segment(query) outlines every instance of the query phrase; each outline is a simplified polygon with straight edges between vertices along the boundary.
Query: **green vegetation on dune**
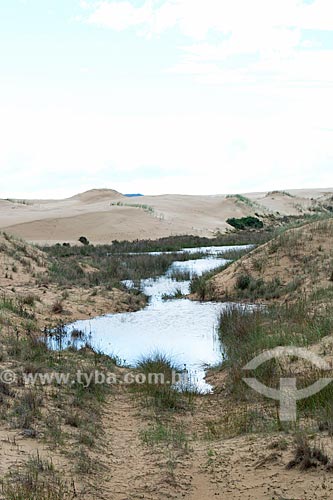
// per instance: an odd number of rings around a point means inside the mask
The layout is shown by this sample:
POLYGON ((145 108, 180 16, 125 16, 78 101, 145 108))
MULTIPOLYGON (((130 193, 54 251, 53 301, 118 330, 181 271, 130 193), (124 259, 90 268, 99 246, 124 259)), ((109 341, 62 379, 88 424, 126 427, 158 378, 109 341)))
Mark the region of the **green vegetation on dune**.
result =
POLYGON ((228 218, 226 222, 230 225, 239 230, 252 229, 261 229, 265 226, 264 225, 262 221, 256 217, 251 216, 240 218, 228 218))
POLYGON ((299 289, 302 283, 302 278, 294 278, 285 285, 281 281, 278 276, 269 280, 265 280, 262 278, 254 278, 249 274, 242 274, 238 276, 236 283, 236 293, 238 300, 247 299, 253 301, 260 299, 270 300, 271 299, 278 299, 287 294, 294 292, 299 289))
POLYGON ((153 207, 146 204, 131 203, 119 202, 113 202, 112 201, 111 206, 118 206, 127 207, 138 208, 143 210, 147 212, 152 214, 154 213, 154 209, 153 207))
MULTIPOLYGON (((255 405, 264 398, 247 387, 243 381, 245 365, 256 356, 261 353, 279 346, 288 347, 305 347, 310 349, 312 345, 320 343, 333 332, 333 319, 330 306, 317 308, 315 303, 305 299, 300 299, 293 303, 259 308, 231 306, 221 313, 219 325, 219 335, 224 351, 223 369, 227 370, 228 376, 227 381, 229 394, 238 401, 243 401, 255 405)), ((298 360, 288 357, 284 362, 280 359, 265 362, 253 372, 248 372, 246 376, 254 376, 262 383, 269 387, 279 387, 280 377, 287 377, 296 369, 298 388, 307 387, 320 377, 317 370, 313 370, 313 365, 305 366, 301 369, 297 367, 298 360)), ((333 413, 330 408, 333 395, 333 383, 327 387, 313 396, 298 402, 299 418, 299 425, 303 425, 302 418, 311 419, 312 430, 319 430, 328 419, 333 432, 333 413)), ((266 408, 274 408, 273 400, 265 400, 266 408)), ((280 428, 280 422, 275 419, 276 430, 280 428)))
POLYGON ((133 391, 142 396, 143 403, 149 408, 153 408, 155 412, 163 414, 166 412, 184 412, 192 409, 197 392, 194 387, 191 386, 190 382, 184 386, 180 383, 179 389, 172 384, 179 382, 182 371, 180 367, 168 356, 157 352, 142 358, 137 364, 137 369, 140 373, 145 375, 145 383, 133 386, 133 391), (152 374, 162 376, 158 383, 151 383, 150 378, 152 374))
POLYGON ((237 201, 235 202, 240 202, 250 207, 257 207, 261 208, 257 203, 253 201, 249 198, 243 195, 239 194, 234 194, 236 195, 227 195, 226 198, 229 199, 233 199, 237 201))

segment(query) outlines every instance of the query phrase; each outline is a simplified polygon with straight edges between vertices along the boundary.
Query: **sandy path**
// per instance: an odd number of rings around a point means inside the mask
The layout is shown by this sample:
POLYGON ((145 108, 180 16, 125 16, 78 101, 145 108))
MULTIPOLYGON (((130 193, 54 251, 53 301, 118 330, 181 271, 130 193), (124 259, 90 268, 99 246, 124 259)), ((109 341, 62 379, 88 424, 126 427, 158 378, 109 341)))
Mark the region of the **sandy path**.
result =
POLYGON ((102 424, 105 434, 104 438, 106 447, 103 462, 108 472, 104 478, 103 490, 109 493, 104 498, 116 500, 129 500, 142 498, 154 500, 158 498, 157 486, 161 478, 161 472, 156 463, 156 458, 152 455, 151 450, 144 446, 140 437, 140 433, 145 426, 142 417, 139 413, 140 408, 136 404, 134 398, 126 392, 119 392, 110 398, 105 411, 102 424))
POLYGON ((104 436, 104 447, 102 455, 102 471, 94 480, 95 494, 92 498, 110 500, 135 500, 143 498, 147 500, 184 499, 191 489, 191 469, 192 455, 174 457, 176 464, 175 470, 171 474, 168 464, 170 457, 170 450, 164 446, 153 447, 144 444, 140 435, 142 431, 147 429, 150 420, 141 404, 127 391, 118 390, 115 394, 110 397, 105 407, 102 423, 104 436))

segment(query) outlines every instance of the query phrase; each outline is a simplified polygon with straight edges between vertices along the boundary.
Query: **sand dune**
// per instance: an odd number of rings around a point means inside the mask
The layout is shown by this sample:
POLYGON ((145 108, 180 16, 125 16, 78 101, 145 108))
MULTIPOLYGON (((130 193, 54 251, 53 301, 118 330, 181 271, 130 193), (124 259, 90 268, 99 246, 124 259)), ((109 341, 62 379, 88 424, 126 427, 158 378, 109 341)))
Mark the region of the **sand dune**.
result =
POLYGON ((29 241, 53 243, 69 241, 74 244, 82 234, 94 243, 108 243, 116 239, 121 240, 125 239, 132 240, 139 238, 156 238, 164 236, 180 234, 191 234, 205 236, 213 236, 216 231, 224 231, 229 227, 226 221, 229 217, 238 217, 257 214, 295 215, 316 209, 324 204, 332 204, 333 188, 325 189, 278 191, 229 196, 223 195, 205 196, 171 195, 127 197, 111 189, 96 189, 62 200, 0 200, 0 228, 29 241))

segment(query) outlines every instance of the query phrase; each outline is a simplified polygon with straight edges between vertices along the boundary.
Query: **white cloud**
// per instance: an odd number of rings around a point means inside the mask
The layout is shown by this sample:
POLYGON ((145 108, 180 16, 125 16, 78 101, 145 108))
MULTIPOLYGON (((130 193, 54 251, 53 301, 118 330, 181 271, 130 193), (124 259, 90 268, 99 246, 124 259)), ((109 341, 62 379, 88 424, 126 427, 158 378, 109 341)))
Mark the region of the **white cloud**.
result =
POLYGON ((302 38, 303 30, 332 30, 331 16, 332 10, 331 0, 316 0, 310 4, 297 0, 167 0, 162 3, 152 0, 146 0, 140 7, 136 7, 129 1, 114 1, 109 0, 96 4, 94 10, 88 17, 88 22, 109 27, 118 31, 136 27, 137 34, 148 36, 159 35, 172 28, 176 28, 193 42, 190 46, 180 47, 180 60, 168 70, 174 73, 201 75, 200 79, 201 83, 240 83, 244 84, 261 83, 303 84, 305 82, 331 82, 332 51, 321 51, 319 43, 302 38), (209 38, 209 34, 214 31, 225 36, 225 40, 213 44, 209 38), (316 48, 315 54, 305 48, 316 48), (251 55, 253 60, 247 60, 251 55))
POLYGON ((150 20, 152 13, 151 2, 147 2, 141 7, 136 8, 129 1, 123 1, 119 2, 101 2, 93 13, 89 15, 88 23, 109 27, 117 31, 121 31, 131 27, 145 24, 150 22, 150 20))
MULTIPOLYGON (((16 90, 9 87, 0 96, 1 113, 0 122, 1 196, 24 196, 24 190, 36 195, 40 191, 70 194, 76 191, 106 185, 123 191, 207 193, 322 185, 332 184, 329 166, 333 158, 333 142, 331 138, 333 103, 331 96, 333 81, 333 50, 324 50, 319 39, 306 42, 302 29, 331 29, 331 0, 318 0, 306 5, 300 0, 143 0, 93 1, 81 0, 82 15, 86 22, 118 31, 130 29, 135 36, 158 37, 174 28, 184 35, 180 47, 168 37, 167 61, 174 61, 165 80, 171 83, 167 90, 163 74, 139 85, 140 69, 131 65, 134 58, 129 56, 128 47, 120 45, 124 64, 134 78, 117 82, 103 69, 107 84, 103 87, 98 77, 89 79, 91 93, 85 89, 82 73, 76 87, 70 85, 53 101, 58 92, 46 85, 40 91, 22 90, 21 82, 16 90), (198 86, 183 77, 181 86, 174 73, 194 76, 198 86), (12 192, 20 178, 21 193, 12 192), (158 174, 149 177, 149 171, 155 168, 158 174), (184 98, 187 87, 189 95, 184 98)), ((88 60, 80 65, 81 72, 88 70, 93 76, 94 64, 88 60)), ((149 74, 154 73, 154 61, 152 57, 147 64, 149 74)), ((110 61, 101 59, 106 68, 110 61)), ((117 60, 113 73, 117 74, 117 60)))
POLYGON ((332 30, 331 18, 332 10, 331 0, 316 0, 311 4, 306 4, 300 0, 166 0, 162 3, 151 0, 146 0, 141 6, 137 7, 127 0, 110 0, 97 3, 88 18, 88 22, 106 26, 118 30, 123 30, 136 26, 144 27, 150 33, 160 34, 169 29, 177 26, 182 33, 195 39, 203 39, 211 29, 226 33, 234 33, 236 39, 241 39, 243 33, 245 37, 249 34, 260 39, 260 48, 262 47, 261 35, 269 34, 274 30, 278 30, 265 41, 269 43, 280 39, 279 28, 282 32, 289 28, 321 30, 332 30))

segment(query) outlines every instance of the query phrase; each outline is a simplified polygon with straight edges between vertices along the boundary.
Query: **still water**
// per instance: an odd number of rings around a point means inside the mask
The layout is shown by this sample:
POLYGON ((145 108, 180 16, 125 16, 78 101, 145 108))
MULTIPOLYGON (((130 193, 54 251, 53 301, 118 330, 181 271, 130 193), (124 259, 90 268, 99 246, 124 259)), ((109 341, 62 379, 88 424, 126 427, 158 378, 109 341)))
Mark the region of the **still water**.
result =
MULTIPOLYGON (((78 329, 90 336, 90 343, 104 353, 118 356, 125 364, 134 365, 143 356, 158 352, 171 356, 177 365, 188 370, 191 376, 191 380, 202 392, 208 392, 212 388, 204 381, 205 367, 215 365, 221 361, 222 348, 217 335, 217 329, 219 314, 228 304, 212 302, 196 302, 185 298, 168 300, 161 299, 164 294, 172 294, 179 289, 185 294, 189 293, 190 281, 175 281, 170 276, 174 270, 189 272, 191 276, 198 275, 218 267, 227 262, 223 257, 223 252, 232 249, 245 247, 213 247, 204 249, 207 256, 202 259, 185 261, 174 261, 167 273, 159 278, 142 280, 140 288, 149 298, 148 305, 142 310, 136 312, 112 314, 76 322, 67 326, 68 334, 74 329, 78 329)), ((202 250, 202 248, 190 249, 191 254, 202 250)), ((132 282, 126 282, 126 286, 131 286, 132 282)))

